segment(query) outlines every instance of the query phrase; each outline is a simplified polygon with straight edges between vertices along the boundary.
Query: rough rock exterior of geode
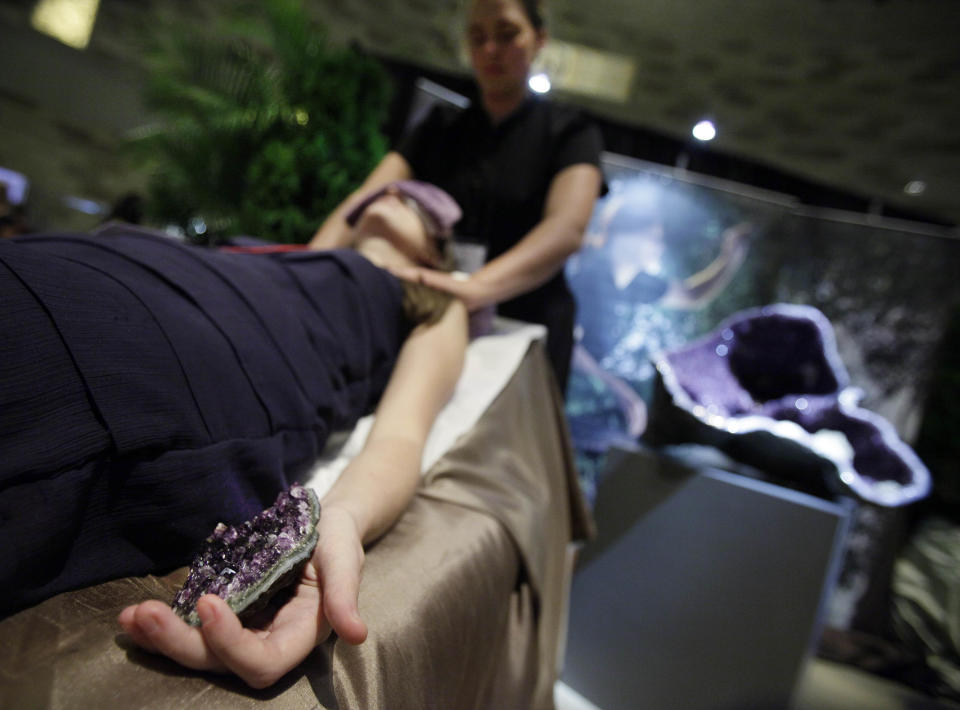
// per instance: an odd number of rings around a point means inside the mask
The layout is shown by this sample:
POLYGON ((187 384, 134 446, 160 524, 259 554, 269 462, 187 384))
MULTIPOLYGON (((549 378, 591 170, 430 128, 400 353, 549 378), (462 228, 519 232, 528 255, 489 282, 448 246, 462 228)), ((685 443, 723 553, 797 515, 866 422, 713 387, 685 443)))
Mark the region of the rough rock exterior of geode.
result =
POLYGON ((217 525, 193 561, 186 581, 175 597, 172 606, 175 612, 194 627, 200 624, 195 604, 204 594, 215 594, 225 600, 238 615, 249 614, 263 607, 276 592, 295 581, 312 553, 318 538, 317 524, 320 516, 320 505, 315 493, 310 489, 295 485, 279 494, 274 505, 238 526, 217 525))

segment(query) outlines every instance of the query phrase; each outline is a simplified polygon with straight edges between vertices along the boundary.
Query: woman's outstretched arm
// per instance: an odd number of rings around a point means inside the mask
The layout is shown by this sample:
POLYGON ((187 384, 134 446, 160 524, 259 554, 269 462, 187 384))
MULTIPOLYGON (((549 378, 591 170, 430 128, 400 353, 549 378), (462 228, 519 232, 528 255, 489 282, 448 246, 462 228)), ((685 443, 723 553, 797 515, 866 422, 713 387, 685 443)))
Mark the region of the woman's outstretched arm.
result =
POLYGON ((357 601, 364 556, 363 545, 385 533, 405 510, 419 482, 423 448, 433 421, 452 393, 461 370, 467 341, 467 311, 460 302, 453 302, 437 325, 417 327, 402 348, 395 369, 378 408, 375 421, 363 451, 353 460, 323 500, 319 528, 319 542, 292 599, 283 606, 265 629, 245 628, 223 600, 206 594, 196 606, 203 626, 190 627, 162 602, 150 601, 126 608, 119 617, 120 624, 136 643, 148 651, 163 654, 185 666, 195 669, 234 673, 254 688, 268 687, 297 665, 334 630, 347 643, 362 643, 368 631, 358 612, 357 601))
POLYGON ((336 507, 351 512, 363 534, 362 541, 367 544, 383 534, 403 512, 419 483, 423 448, 436 416, 452 394, 462 367, 467 341, 467 315, 462 302, 453 301, 439 322, 431 326, 421 325, 414 331, 401 350, 394 372, 379 405, 371 431, 362 451, 349 465, 350 474, 341 477, 323 500, 324 509, 336 507))

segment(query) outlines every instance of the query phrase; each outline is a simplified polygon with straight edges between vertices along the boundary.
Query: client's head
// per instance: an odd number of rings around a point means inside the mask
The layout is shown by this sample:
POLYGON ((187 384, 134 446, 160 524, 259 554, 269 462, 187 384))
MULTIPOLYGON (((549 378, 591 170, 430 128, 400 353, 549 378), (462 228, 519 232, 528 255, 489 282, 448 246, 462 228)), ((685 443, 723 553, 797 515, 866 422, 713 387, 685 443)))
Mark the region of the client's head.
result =
POLYGON ((354 244, 359 250, 377 253, 382 257, 389 251, 395 250, 400 256, 416 264, 449 270, 452 266, 450 243, 452 228, 461 216, 460 207, 450 195, 432 184, 411 180, 393 182, 366 195, 347 215, 346 221, 354 230, 354 244))
MULTIPOLYGON (((409 180, 393 182, 368 194, 347 214, 346 221, 354 230, 353 242, 356 249, 380 266, 414 264, 451 271, 454 265, 451 244, 452 227, 461 217, 461 208, 451 196, 436 186, 423 182, 409 180)), ((450 295, 414 282, 403 281, 404 297, 403 306, 408 318, 414 323, 433 323, 442 316, 452 299, 450 295)))

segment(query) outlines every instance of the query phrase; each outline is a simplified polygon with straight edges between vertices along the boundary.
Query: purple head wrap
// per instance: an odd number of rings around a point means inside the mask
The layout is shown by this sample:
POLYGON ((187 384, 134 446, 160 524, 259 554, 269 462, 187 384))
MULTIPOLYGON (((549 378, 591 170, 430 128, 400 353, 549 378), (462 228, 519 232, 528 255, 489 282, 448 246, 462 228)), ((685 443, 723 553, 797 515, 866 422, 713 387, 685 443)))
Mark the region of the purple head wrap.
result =
POLYGON ((434 236, 444 238, 451 236, 453 225, 460 219, 462 212, 458 204, 448 193, 432 184, 414 180, 403 180, 390 183, 366 195, 346 216, 347 225, 354 226, 366 208, 391 189, 413 200, 418 207, 428 231, 434 236))

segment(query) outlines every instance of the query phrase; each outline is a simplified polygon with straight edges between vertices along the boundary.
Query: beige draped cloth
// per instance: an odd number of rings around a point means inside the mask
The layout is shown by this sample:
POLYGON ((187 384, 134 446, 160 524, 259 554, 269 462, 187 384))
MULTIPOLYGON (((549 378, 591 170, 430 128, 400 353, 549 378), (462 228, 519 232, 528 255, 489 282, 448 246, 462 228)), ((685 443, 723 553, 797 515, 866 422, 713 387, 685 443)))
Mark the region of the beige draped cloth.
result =
POLYGON ((562 405, 541 345, 535 342, 503 391, 472 430, 431 468, 413 502, 391 531, 368 550, 360 593, 360 611, 371 630, 367 642, 354 648, 333 637, 272 688, 255 692, 233 678, 184 670, 168 660, 136 650, 119 632, 115 617, 124 606, 148 598, 170 599, 187 572, 183 568, 164 577, 130 578, 69 592, 0 621, 0 708, 246 708, 551 708, 568 581, 566 562, 569 542, 592 534, 592 523, 579 490, 562 405))

